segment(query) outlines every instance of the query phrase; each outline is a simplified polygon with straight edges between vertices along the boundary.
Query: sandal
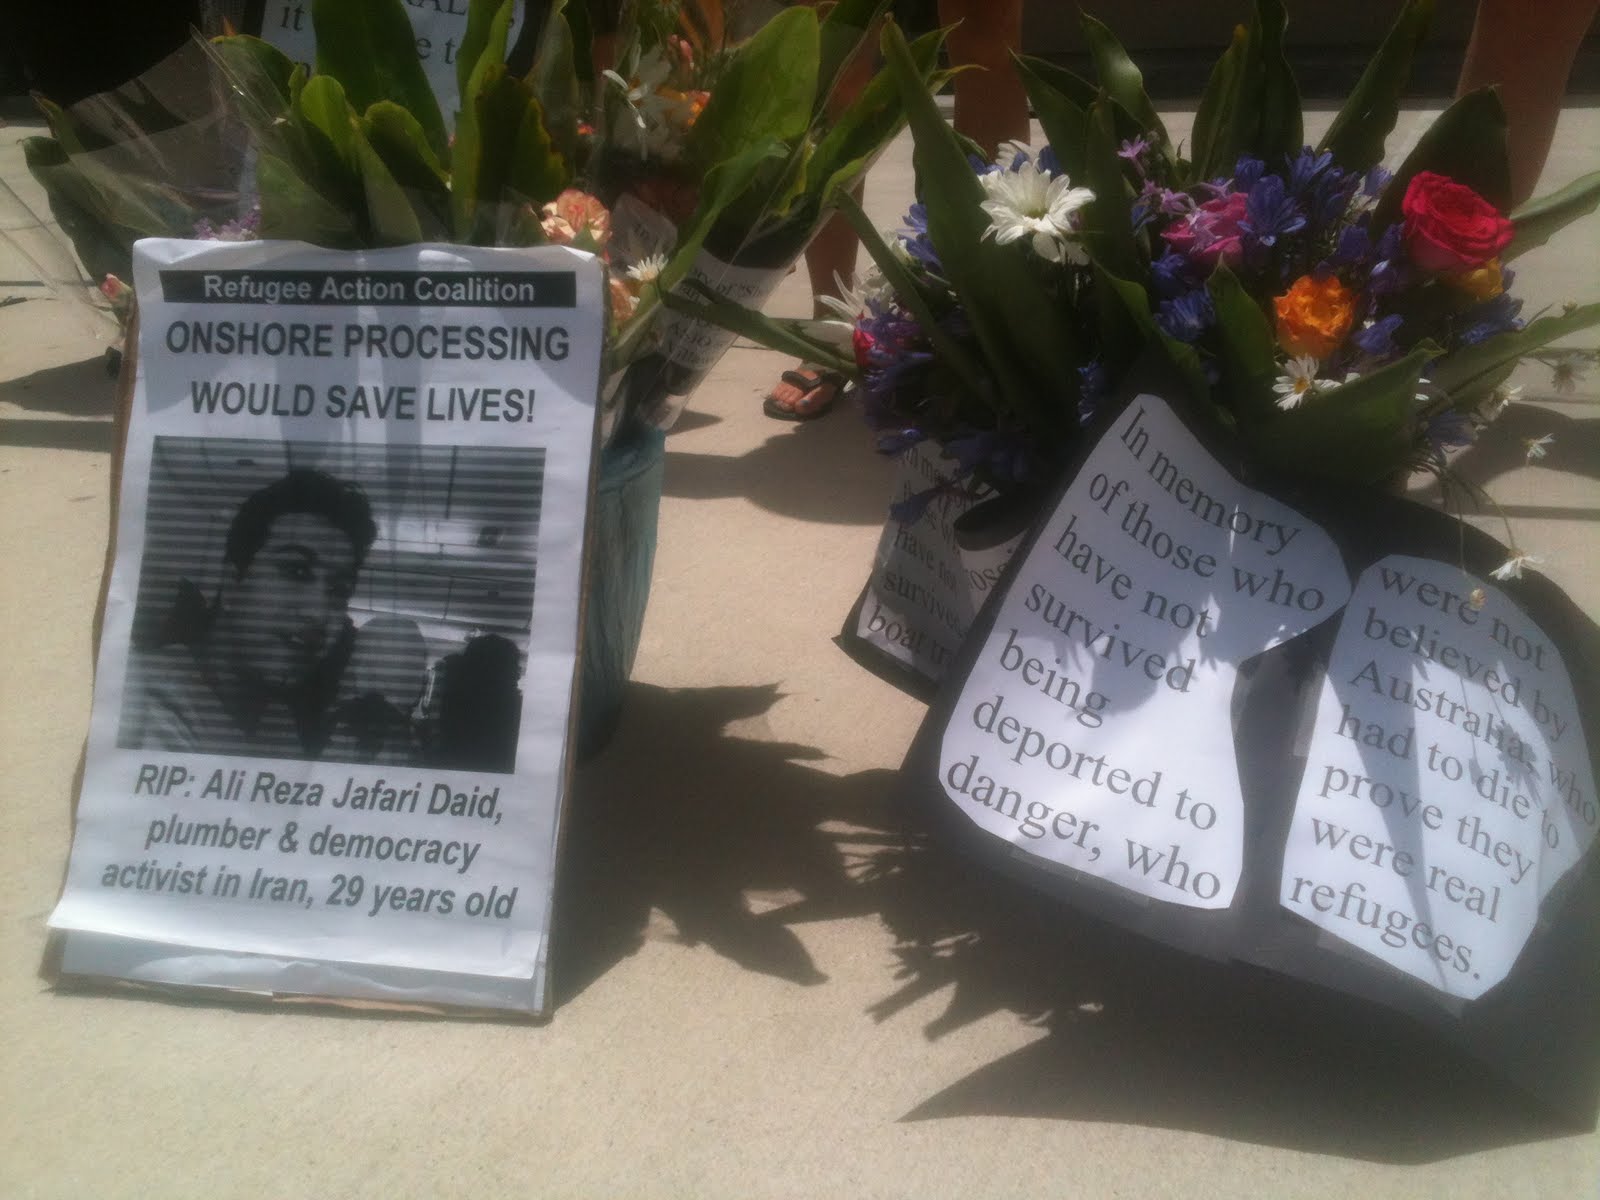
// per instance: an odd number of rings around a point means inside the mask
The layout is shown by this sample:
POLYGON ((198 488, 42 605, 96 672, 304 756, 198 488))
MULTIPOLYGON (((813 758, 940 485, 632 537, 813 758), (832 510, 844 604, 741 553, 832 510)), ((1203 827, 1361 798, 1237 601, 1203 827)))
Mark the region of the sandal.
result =
POLYGON ((830 409, 847 382, 843 376, 836 372, 806 364, 796 369, 783 371, 781 381, 800 392, 799 398, 790 405, 780 401, 774 391, 764 398, 763 410, 766 415, 775 419, 791 421, 806 421, 822 416, 830 409))

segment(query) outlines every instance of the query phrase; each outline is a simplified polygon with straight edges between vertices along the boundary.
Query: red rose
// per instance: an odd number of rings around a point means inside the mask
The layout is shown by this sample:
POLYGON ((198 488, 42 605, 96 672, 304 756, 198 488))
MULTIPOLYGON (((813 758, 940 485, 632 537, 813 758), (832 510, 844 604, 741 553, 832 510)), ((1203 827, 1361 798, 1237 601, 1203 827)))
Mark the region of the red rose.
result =
POLYGON ((1402 203, 1405 245, 1414 263, 1426 272, 1451 273, 1475 269, 1496 258, 1512 239, 1514 231, 1511 222, 1474 190, 1447 177, 1430 172, 1420 172, 1409 181, 1402 203))

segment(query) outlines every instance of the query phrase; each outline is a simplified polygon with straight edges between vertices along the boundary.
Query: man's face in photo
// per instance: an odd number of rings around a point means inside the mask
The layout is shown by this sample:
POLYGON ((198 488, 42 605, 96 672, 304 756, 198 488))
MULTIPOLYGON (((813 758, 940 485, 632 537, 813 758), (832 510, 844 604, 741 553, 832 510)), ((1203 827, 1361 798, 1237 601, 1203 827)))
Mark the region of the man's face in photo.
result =
POLYGON ((348 535, 316 513, 288 513, 274 519, 259 550, 226 591, 226 636, 238 674, 272 690, 286 690, 300 684, 329 651, 345 622, 348 602, 356 582, 356 555, 348 535))

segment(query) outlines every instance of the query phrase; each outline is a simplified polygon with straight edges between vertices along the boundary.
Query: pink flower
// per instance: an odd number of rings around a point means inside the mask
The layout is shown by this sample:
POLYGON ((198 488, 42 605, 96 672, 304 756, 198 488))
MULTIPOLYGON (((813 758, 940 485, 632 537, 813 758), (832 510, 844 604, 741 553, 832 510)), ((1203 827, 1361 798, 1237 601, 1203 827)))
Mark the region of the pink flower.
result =
POLYGON ((550 242, 561 245, 580 244, 580 248, 599 250, 610 236, 610 213, 596 197, 579 190, 568 188, 543 207, 541 225, 546 237, 550 242))
POLYGON ((1220 263, 1231 267, 1236 266, 1242 254, 1241 236, 1243 224, 1247 217, 1248 196, 1243 192, 1235 192, 1226 196, 1206 202, 1194 212, 1161 233, 1172 248, 1195 264, 1210 270, 1220 263))
POLYGON ((113 274, 106 274, 99 287, 101 294, 113 305, 126 305, 131 299, 132 289, 123 281, 113 274))

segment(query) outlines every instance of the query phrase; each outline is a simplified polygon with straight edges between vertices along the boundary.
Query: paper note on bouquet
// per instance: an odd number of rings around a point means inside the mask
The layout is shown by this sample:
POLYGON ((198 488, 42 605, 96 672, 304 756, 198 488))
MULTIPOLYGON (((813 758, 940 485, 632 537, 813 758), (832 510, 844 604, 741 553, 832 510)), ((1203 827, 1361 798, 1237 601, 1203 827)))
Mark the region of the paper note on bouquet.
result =
POLYGON ((67 932, 66 971, 162 983, 529 1010, 543 1008, 556 831, 564 795, 604 305, 598 261, 573 251, 418 246, 347 254, 293 244, 142 241, 135 256, 140 338, 87 760, 66 889, 50 924, 67 932))
POLYGON ((1501 591, 1447 564, 1395 554, 1364 570, 1341 624, 1319 696, 1315 729, 1289 835, 1280 895, 1283 907, 1451 996, 1475 999, 1508 975, 1536 925, 1541 902, 1589 849, 1600 826, 1591 761, 1572 683, 1552 640, 1501 591))
POLYGON ((1194 908, 1219 909, 1230 905, 1240 879, 1244 850, 1243 804, 1230 710, 1240 663, 1336 615, 1350 594, 1340 553, 1327 533, 1287 505, 1240 483, 1201 445, 1163 401, 1145 394, 1134 399, 1095 447, 1016 571, 944 730, 937 770, 946 796, 969 820, 1028 855, 1077 870, 1147 897, 1194 908))

